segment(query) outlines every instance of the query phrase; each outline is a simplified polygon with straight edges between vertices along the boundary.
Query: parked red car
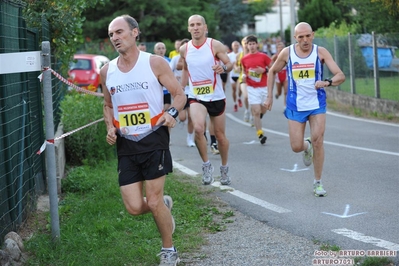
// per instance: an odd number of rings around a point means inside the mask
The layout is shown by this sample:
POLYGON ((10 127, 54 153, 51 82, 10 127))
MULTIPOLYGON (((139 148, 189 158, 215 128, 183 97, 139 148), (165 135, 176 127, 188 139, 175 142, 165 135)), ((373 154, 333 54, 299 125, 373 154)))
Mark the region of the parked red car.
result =
POLYGON ((101 83, 100 72, 100 68, 104 65, 110 61, 107 57, 102 55, 86 54, 75 54, 74 59, 70 64, 68 73, 69 77, 68 80, 73 83, 80 87, 91 91, 95 91, 102 92, 101 83))

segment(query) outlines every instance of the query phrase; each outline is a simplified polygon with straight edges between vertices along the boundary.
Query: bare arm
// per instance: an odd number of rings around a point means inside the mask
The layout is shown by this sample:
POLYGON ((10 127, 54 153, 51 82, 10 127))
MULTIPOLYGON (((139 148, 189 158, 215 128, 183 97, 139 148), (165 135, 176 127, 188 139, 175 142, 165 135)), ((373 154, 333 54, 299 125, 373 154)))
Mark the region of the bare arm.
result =
MULTIPOLYGON (((214 39, 212 41, 213 48, 214 46, 215 55, 219 60, 223 62, 223 64, 227 67, 226 72, 230 72, 233 68, 233 64, 231 63, 229 58, 227 54, 225 46, 219 41, 218 41, 214 39)), ((221 65, 216 65, 212 67, 214 71, 218 74, 221 74, 225 72, 221 65)))
MULTIPOLYGON (((186 102, 186 97, 182 88, 182 87, 174 75, 168 63, 162 57, 153 55, 150 59, 150 64, 153 71, 155 75, 158 79, 161 84, 168 90, 173 98, 173 102, 171 106, 175 108, 179 111, 182 110, 186 102)), ((172 127, 176 124, 176 120, 168 113, 164 113, 157 122, 157 125, 163 123, 164 126, 172 127)))
POLYGON ((183 63, 184 65, 183 60, 180 55, 178 62, 177 63, 176 69, 178 70, 182 70, 183 68, 183 63))
MULTIPOLYGON (((345 75, 333 59, 331 55, 328 50, 323 47, 318 47, 319 58, 325 63, 330 71, 333 75, 333 77, 331 77, 332 82, 331 86, 337 86, 344 82, 345 80, 345 75)), ((320 88, 329 86, 329 82, 325 81, 323 81, 323 85, 321 81, 320 83, 316 82, 316 88, 320 88)))
POLYGON ((186 45, 188 44, 184 44, 180 49, 180 58, 179 63, 183 64, 182 65, 181 85, 184 88, 188 83, 188 69, 187 64, 185 59, 186 49, 186 45))
POLYGON ((270 69, 269 69, 267 86, 268 90, 268 95, 266 100, 264 104, 267 109, 270 110, 272 109, 273 99, 273 89, 275 81, 275 75, 283 69, 286 65, 288 61, 289 51, 289 47, 285 47, 280 53, 275 61, 272 65, 270 69))
POLYGON ((104 97, 104 101, 103 110, 104 121, 106 125, 107 130, 107 134, 106 138, 107 142, 111 145, 115 144, 117 138, 116 133, 117 130, 113 123, 113 107, 110 94, 109 93, 108 89, 106 86, 106 80, 109 64, 105 64, 101 69, 100 72, 104 97))

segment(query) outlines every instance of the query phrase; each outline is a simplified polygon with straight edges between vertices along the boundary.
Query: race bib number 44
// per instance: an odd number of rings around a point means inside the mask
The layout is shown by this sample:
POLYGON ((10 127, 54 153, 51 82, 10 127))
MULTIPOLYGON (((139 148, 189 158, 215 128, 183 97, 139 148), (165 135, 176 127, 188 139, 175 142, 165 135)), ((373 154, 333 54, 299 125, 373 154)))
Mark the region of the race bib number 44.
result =
POLYGON ((151 124, 150 110, 149 109, 148 103, 141 103, 137 104, 125 105, 118 107, 118 116, 120 128, 122 134, 127 135, 134 135, 146 133, 152 129, 151 124))
POLYGON ((313 81, 315 77, 315 73, 314 64, 297 64, 292 66, 292 71, 294 80, 313 79, 313 81))
POLYGON ((199 95, 197 96, 205 95, 209 95, 214 93, 214 88, 211 80, 205 80, 207 81, 193 82, 192 81, 193 87, 193 91, 194 95, 199 95))

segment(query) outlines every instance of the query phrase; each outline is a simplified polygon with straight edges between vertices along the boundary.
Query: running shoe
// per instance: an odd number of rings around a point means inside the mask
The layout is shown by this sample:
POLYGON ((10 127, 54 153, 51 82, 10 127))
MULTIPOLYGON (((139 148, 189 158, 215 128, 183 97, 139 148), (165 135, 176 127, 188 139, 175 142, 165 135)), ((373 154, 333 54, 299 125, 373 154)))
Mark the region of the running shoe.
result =
POLYGON ((241 100, 239 97, 238 102, 238 106, 241 108, 243 105, 241 100))
POLYGON ((327 196, 327 192, 324 190, 323 186, 320 182, 316 182, 315 184, 314 182, 314 195, 317 197, 323 197, 327 196))
POLYGON ((213 183, 214 182, 213 173, 214 169, 212 165, 210 164, 208 165, 203 165, 202 168, 203 171, 202 180, 203 185, 209 185, 213 183))
POLYGON ((210 147, 212 153, 216 155, 220 153, 218 149, 218 147, 216 143, 212 143, 210 147))
MULTIPOLYGON (((172 198, 168 195, 164 195, 164 197, 163 197, 165 205, 167 206, 170 211, 171 211, 173 206, 173 202, 172 198)), ((174 233, 175 229, 175 221, 173 215, 171 216, 172 218, 172 223, 173 227, 172 230, 172 234, 174 233)))
POLYGON ((306 166, 310 166, 312 164, 313 158, 313 149, 312 145, 311 140, 310 138, 307 138, 304 140, 308 142, 308 148, 303 153, 303 161, 305 165, 306 166))
POLYGON ((236 103, 234 106, 234 112, 237 112, 238 111, 238 107, 236 103))
POLYGON ((160 262, 159 266, 176 266, 180 261, 178 254, 176 250, 174 251, 166 250, 162 249, 158 256, 160 256, 160 262))
POLYGON ((248 110, 245 110, 244 115, 244 120, 245 122, 249 122, 250 116, 250 114, 248 110))
POLYGON ((259 140, 262 145, 266 143, 267 137, 262 134, 260 135, 259 136, 259 140))
POLYGON ((187 138, 187 146, 190 147, 195 147, 196 146, 194 141, 190 135, 188 135, 187 138))
POLYGON ((226 167, 222 167, 221 165, 220 170, 221 175, 220 182, 223 185, 230 185, 231 183, 231 179, 229 175, 228 174, 229 167, 228 166, 226 167))

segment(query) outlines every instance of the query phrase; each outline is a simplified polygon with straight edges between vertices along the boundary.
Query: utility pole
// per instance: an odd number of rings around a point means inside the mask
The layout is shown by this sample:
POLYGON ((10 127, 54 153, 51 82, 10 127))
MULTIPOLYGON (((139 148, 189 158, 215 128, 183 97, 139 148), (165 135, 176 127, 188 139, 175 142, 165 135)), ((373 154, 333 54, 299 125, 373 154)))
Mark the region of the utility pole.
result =
POLYGON ((291 44, 293 44, 295 43, 294 34, 294 30, 296 22, 296 17, 295 2, 297 1, 293 0, 290 0, 290 9, 291 21, 291 25, 290 30, 291 28, 290 34, 291 40, 291 44))
POLYGON ((282 1, 284 0, 279 0, 279 7, 280 23, 280 36, 282 41, 285 41, 284 38, 283 20, 282 17, 282 1))

